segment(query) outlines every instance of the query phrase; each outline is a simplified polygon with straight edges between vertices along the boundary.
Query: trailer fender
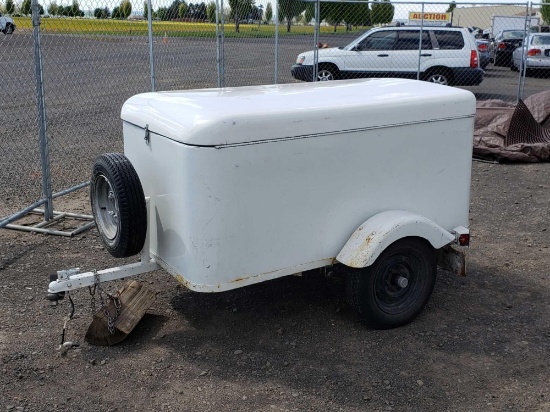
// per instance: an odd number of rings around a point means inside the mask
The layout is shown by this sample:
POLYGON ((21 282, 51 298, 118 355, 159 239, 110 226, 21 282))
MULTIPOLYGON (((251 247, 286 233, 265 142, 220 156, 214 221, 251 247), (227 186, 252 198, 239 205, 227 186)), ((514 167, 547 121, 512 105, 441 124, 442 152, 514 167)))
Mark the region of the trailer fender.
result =
POLYGON ((336 258, 340 262, 350 267, 359 268, 370 266, 387 247, 399 239, 407 237, 418 237, 426 239, 435 249, 439 249, 455 240, 455 236, 430 220, 417 214, 405 211, 394 210, 379 213, 366 221, 354 232, 336 258))

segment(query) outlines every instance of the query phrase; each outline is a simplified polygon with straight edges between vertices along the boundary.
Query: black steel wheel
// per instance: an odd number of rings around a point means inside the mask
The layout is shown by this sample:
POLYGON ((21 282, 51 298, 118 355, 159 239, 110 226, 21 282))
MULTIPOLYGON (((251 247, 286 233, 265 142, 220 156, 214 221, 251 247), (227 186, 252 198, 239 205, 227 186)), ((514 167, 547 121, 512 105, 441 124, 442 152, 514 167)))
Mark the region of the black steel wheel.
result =
POLYGON ((6 26, 4 33, 7 35, 10 34, 12 34, 14 30, 13 27, 13 25, 8 23, 6 26))
POLYGON ((432 293, 435 283, 437 266, 435 250, 428 242, 420 238, 404 238, 395 242, 386 249, 371 266, 361 269, 352 270, 348 273, 347 282, 347 294, 348 300, 352 307, 357 310, 362 319, 370 326, 377 329, 387 329, 402 326, 414 320, 420 313, 427 303, 432 293))
POLYGON ((120 258, 132 256, 140 252, 144 244, 147 228, 147 213, 143 189, 137 173, 131 163, 123 154, 115 153, 109 153, 98 156, 93 166, 92 176, 90 186, 90 198, 94 219, 103 244, 112 256, 120 258))

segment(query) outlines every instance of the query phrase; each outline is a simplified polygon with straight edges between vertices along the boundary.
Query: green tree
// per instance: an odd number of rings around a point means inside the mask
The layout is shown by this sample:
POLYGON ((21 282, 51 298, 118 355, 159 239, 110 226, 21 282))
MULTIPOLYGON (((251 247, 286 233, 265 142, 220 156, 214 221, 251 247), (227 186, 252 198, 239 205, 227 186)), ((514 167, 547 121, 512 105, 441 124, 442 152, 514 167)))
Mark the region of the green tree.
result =
MULTIPOLYGON (((286 19, 287 27, 287 32, 290 32, 293 18, 301 14, 306 8, 307 3, 299 0, 280 0, 278 6, 278 12, 279 20, 286 19)), ((322 4, 328 4, 327 2, 322 4)))
POLYGON ((273 14, 273 10, 271 2, 268 2, 266 7, 265 14, 265 21, 269 22, 272 20, 273 14))
POLYGON ((21 5, 20 12, 24 15, 30 15, 32 11, 31 10, 31 0, 23 0, 22 4, 21 5))
POLYGON ((372 24, 380 24, 389 23, 393 20, 394 12, 394 6, 390 2, 390 0, 375 0, 373 4, 372 3, 371 18, 372 24))
POLYGON ((239 24, 241 18, 247 18, 251 11, 254 4, 254 0, 229 0, 230 10, 230 16, 234 19, 235 23, 235 29, 237 33, 240 32, 239 24))
POLYGON ((543 0, 542 3, 541 10, 540 10, 542 18, 545 24, 550 24, 550 0, 543 0))
POLYGON ((5 10, 7 14, 13 14, 15 11, 15 5, 13 1, 14 0, 6 0, 5 6, 5 10))
POLYGON ((210 2, 207 6, 206 13, 208 22, 215 22, 216 20, 216 5, 214 2, 210 2))
POLYGON ((119 6, 119 8, 120 18, 125 19, 126 19, 131 15, 132 9, 132 5, 130 1, 131 0, 123 0, 119 6))
POLYGON ((106 7, 104 8, 96 8, 94 11, 94 17, 96 17, 98 19, 105 19, 111 16, 109 9, 106 7))
POLYGON ((54 1, 50 3, 47 10, 49 15, 54 16, 58 15, 58 13, 59 7, 55 1, 54 1))
POLYGON ((144 8, 143 17, 146 19, 148 19, 148 2, 146 1, 144 1, 144 8))
POLYGON ((156 13, 158 20, 159 18, 162 22, 163 21, 169 20, 168 11, 169 10, 165 7, 162 7, 158 9, 156 13))
POLYGON ((84 16, 84 12, 80 9, 79 3, 77 0, 73 0, 72 5, 64 8, 64 15, 66 15, 72 17, 82 17, 84 16))
POLYGON ((184 1, 179 5, 178 10, 178 17, 182 18, 186 16, 187 11, 188 7, 186 3, 184 1))
MULTIPOLYGON (((363 4, 357 3, 347 5, 345 14, 343 18, 347 25, 347 29, 351 29, 353 26, 357 26, 370 25, 370 9, 368 3, 363 4)), ((364 0, 362 1, 368 1, 364 0)))
POLYGON ((452 1, 446 11, 448 13, 449 13, 453 12, 456 7, 456 2, 454 1, 452 1))

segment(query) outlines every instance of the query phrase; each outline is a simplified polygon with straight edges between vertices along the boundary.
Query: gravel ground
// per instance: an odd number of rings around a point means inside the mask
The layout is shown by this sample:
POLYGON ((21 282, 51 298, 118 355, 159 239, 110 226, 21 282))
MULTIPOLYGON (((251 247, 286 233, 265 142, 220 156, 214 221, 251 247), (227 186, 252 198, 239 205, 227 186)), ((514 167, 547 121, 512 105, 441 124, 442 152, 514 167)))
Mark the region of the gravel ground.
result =
MULTIPOLYGON (((115 347, 93 347, 82 339, 90 320, 90 297, 86 289, 75 293, 76 317, 68 324, 67 339, 81 343, 62 356, 57 349, 68 303, 50 309, 44 299, 49 275, 60 269, 78 266, 84 269, 100 269, 118 264, 102 247, 95 229, 73 238, 46 237, 0 229, 0 312, 3 316, 0 326, 0 411, 366 411, 550 411, 549 365, 550 341, 550 281, 547 269, 550 258, 549 194, 550 164, 502 165, 473 162, 471 209, 472 245, 468 252, 468 276, 463 278, 440 272, 432 299, 421 316, 407 327, 386 331, 369 330, 345 304, 341 277, 312 272, 218 294, 199 294, 186 290, 162 270, 139 278, 158 293, 156 301, 128 339, 115 347)), ((85 192, 66 198, 73 210, 89 211, 85 192)))

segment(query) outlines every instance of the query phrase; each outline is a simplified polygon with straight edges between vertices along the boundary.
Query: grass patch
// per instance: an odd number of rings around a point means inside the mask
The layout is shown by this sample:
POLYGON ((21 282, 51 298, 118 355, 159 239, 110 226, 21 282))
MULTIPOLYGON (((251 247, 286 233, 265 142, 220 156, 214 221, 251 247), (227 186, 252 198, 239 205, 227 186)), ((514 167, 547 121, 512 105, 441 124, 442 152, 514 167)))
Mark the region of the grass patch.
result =
MULTIPOLYGON (((49 34, 55 33, 64 34, 80 34, 134 36, 148 36, 148 26, 146 21, 137 21, 102 19, 58 18, 42 18, 41 23, 41 32, 49 34)), ((154 36, 181 37, 215 37, 216 25, 211 23, 168 22, 153 21, 153 28, 154 36)), ((236 33, 234 24, 225 24, 225 37, 236 38, 264 38, 275 37, 275 25, 240 24, 240 33, 236 33)), ((286 25, 282 24, 279 27, 279 36, 305 35, 314 36, 314 26, 292 26, 290 34, 286 30, 286 25)), ((363 32, 367 27, 358 28, 350 32, 346 32, 345 27, 339 25, 334 33, 334 27, 322 26, 320 30, 323 35, 346 34, 357 34, 363 32)), ((30 18, 26 17, 14 17, 17 28, 21 30, 32 30, 32 23, 30 18)))

